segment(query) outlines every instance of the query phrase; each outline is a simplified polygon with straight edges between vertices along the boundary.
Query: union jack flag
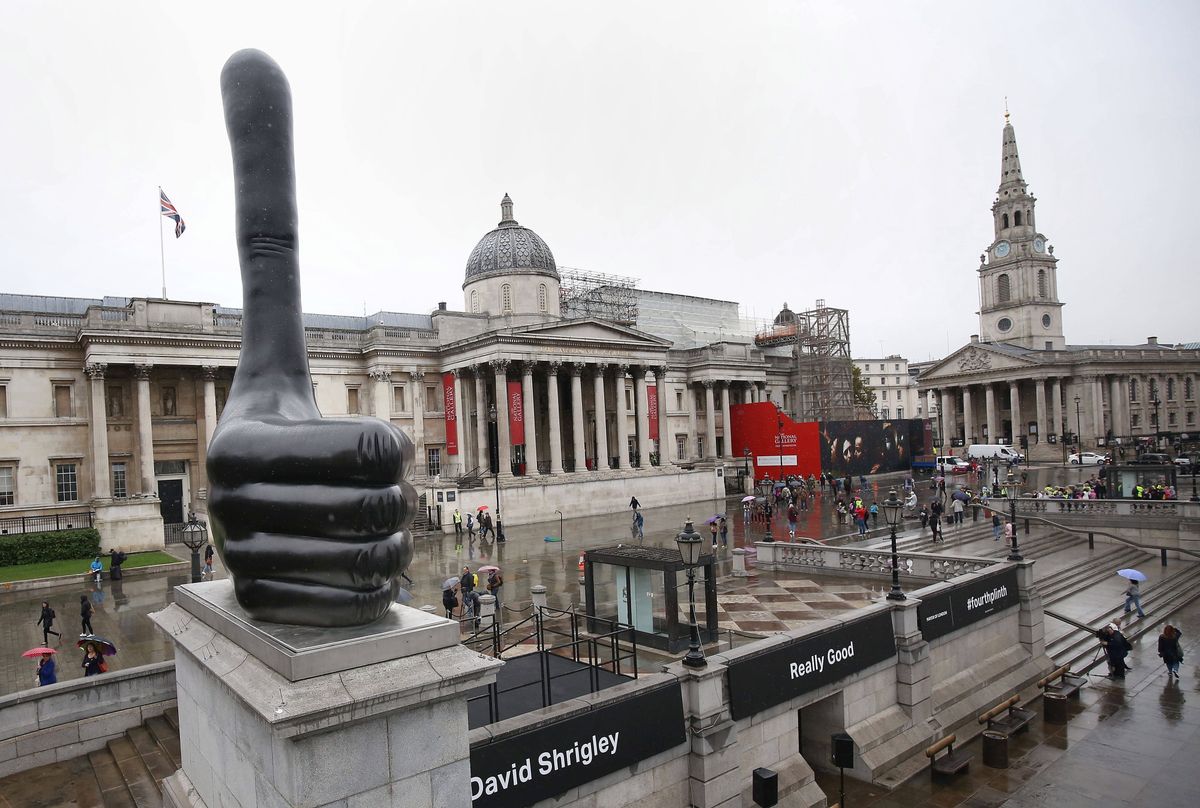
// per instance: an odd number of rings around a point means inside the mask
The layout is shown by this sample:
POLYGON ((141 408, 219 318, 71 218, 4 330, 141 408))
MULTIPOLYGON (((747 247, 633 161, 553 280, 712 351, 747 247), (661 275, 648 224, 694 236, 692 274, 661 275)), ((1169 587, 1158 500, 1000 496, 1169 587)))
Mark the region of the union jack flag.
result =
POLYGON ((175 231, 176 239, 180 237, 186 229, 186 225, 174 205, 160 187, 160 195, 161 215, 175 220, 175 231))

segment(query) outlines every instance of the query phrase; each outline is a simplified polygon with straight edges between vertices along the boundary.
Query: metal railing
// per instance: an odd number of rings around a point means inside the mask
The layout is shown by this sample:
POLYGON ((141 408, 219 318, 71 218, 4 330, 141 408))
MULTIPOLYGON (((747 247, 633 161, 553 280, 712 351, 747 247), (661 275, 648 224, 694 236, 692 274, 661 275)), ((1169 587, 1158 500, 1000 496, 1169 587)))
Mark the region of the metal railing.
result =
POLYGON ((85 512, 61 513, 6 518, 0 519, 0 535, 8 535, 47 532, 94 527, 94 512, 85 512))

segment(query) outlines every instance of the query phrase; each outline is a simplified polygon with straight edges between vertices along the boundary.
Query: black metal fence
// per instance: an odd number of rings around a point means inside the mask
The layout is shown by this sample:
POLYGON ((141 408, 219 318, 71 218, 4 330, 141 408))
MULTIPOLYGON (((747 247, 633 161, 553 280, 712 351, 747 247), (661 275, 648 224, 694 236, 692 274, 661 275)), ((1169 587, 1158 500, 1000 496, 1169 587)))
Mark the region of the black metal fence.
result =
POLYGON ((16 534, 49 532, 93 527, 94 514, 89 511, 83 512, 48 514, 6 518, 0 518, 0 535, 12 535, 16 534))

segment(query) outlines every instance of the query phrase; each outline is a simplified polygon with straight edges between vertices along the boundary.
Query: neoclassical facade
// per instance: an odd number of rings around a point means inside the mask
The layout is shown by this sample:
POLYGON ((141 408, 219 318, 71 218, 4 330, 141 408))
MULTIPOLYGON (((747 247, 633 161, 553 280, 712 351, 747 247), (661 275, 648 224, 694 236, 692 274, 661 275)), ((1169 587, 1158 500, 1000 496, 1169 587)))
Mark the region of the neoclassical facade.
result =
MULTIPOLYGON (((671 477, 742 458, 742 448, 731 445, 730 405, 783 397, 791 370, 786 350, 755 348, 752 331, 738 322, 737 304, 659 292, 642 292, 639 320, 631 326, 592 318, 563 319, 559 311, 559 275, 550 249, 536 233, 517 224, 506 194, 500 223, 470 252, 464 280, 462 312, 442 304, 431 315, 381 312, 365 317, 304 315, 316 403, 326 416, 371 415, 391 421, 408 433, 416 445, 418 490, 474 482, 498 472, 501 487, 635 477, 671 477), (701 311, 723 338, 698 341, 686 322, 673 326, 675 311, 701 311)), ((0 528, 4 520, 93 509, 95 513, 150 508, 170 525, 207 509, 206 449, 229 393, 240 345, 242 311, 205 303, 139 298, 93 299, 0 295, 0 528)))
POLYGON ((1101 446, 1130 446, 1142 439, 1178 440, 1198 430, 1196 390, 1200 361, 1200 344, 1168 345, 1153 337, 1138 345, 1068 345, 1063 335, 1062 304, 1058 297, 1057 260, 1046 236, 1036 228, 1036 199, 1029 192, 1021 170, 1014 129, 1007 117, 1003 131, 1001 181, 992 209, 994 238, 978 268, 980 293, 979 331, 968 344, 921 372, 918 384, 930 414, 935 413, 940 443, 949 449, 963 444, 1004 442, 1028 446, 1031 457, 1048 459, 1062 456, 1064 443, 1088 449, 1101 446))

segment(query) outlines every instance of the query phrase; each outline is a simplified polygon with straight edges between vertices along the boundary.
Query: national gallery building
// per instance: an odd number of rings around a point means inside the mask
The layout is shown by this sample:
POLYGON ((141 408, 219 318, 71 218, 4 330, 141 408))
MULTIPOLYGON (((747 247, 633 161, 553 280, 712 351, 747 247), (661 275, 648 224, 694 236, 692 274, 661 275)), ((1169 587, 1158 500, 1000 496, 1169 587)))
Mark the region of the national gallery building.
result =
MULTIPOLYGON (((443 305, 429 315, 381 312, 365 317, 304 315, 317 406, 329 417, 360 413, 390 420, 411 436, 416 448, 415 488, 444 504, 443 514, 493 501, 497 471, 508 523, 550 518, 555 508, 570 508, 574 515, 616 511, 628 505, 628 478, 637 477, 636 494, 646 506, 724 495, 724 461, 742 466, 743 449, 731 444, 730 405, 775 400, 785 407, 795 368, 788 348, 759 348, 733 302, 595 284, 576 298, 560 295, 560 274, 551 250, 534 231, 518 224, 506 195, 499 224, 480 239, 466 262, 462 312, 443 305)), ((162 539, 162 525, 184 522, 189 511, 206 514, 206 448, 221 414, 238 359, 242 312, 209 303, 140 298, 87 299, 0 294, 0 528, 15 532, 14 522, 94 511, 98 522, 119 527, 126 548, 162 539)))
MULTIPOLYGON (((994 239, 978 265, 980 331, 967 345, 923 369, 918 379, 920 394, 928 398, 927 413, 937 413, 938 441, 949 452, 973 443, 1006 443, 1027 446, 1031 459, 1063 459, 1067 444, 1088 450, 1108 446, 1132 459, 1137 444, 1195 441, 1198 430, 1197 376, 1200 371, 1200 343, 1162 344, 1153 336, 1136 345, 1073 345, 1066 342, 1057 283, 1057 257, 1036 221, 1036 198, 1030 194, 1022 174, 1014 129, 1007 119, 1003 131, 1001 180, 992 209, 994 239)), ((1176 323, 1175 328, 1194 327, 1193 323, 1176 323)))

